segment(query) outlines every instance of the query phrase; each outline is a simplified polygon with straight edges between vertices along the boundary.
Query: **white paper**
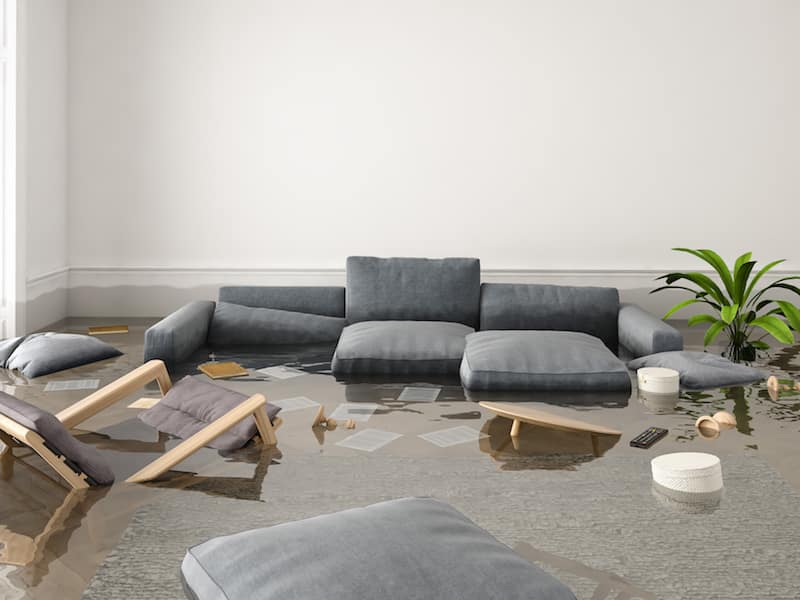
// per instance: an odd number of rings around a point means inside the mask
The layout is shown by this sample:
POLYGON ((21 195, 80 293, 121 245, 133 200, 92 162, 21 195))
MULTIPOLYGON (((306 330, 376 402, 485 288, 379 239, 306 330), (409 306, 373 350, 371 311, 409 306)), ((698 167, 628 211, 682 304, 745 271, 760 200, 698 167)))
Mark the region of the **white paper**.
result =
POLYGON ((272 367, 269 367, 257 370, 256 372, 279 379, 288 379, 305 375, 305 372, 290 367, 280 366, 276 366, 272 367))
POLYGON ((350 419, 357 422, 367 422, 379 406, 373 403, 341 403, 328 417, 339 420, 345 420, 350 419))
POLYGON ((419 435, 419 437, 435 445, 443 448, 474 441, 488 436, 472 428, 465 426, 459 426, 450 428, 419 435))
POLYGON ((58 391, 84 390, 95 389, 99 388, 99 379, 82 379, 80 380, 75 380, 53 381, 47 383, 44 389, 45 392, 58 391))
POLYGON ((435 402, 439 395, 441 388, 439 387, 414 387, 410 386, 404 388, 396 400, 406 402, 435 402))
POLYGON ((370 452, 372 452, 388 444, 402 436, 401 434, 374 429, 365 429, 344 439, 336 444, 336 445, 348 448, 370 452))
POLYGON ((270 400, 270 404, 280 407, 284 413, 320 406, 319 403, 312 400, 304 396, 299 396, 297 397, 293 397, 276 400, 270 400))

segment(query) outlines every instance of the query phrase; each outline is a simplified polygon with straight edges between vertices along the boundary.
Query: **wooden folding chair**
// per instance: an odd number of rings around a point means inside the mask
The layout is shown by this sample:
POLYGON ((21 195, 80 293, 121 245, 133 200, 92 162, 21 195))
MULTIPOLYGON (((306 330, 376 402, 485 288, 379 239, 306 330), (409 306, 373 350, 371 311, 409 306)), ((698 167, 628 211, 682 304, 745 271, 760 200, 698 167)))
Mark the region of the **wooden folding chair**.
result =
MULTIPOLYGON (((277 442, 275 430, 279 424, 270 422, 265 409, 266 399, 263 394, 254 394, 245 401, 218 419, 184 441, 127 479, 128 482, 140 483, 156 478, 252 414, 262 443, 266 446, 275 446, 277 442)), ((68 430, 73 428, 152 381, 157 381, 162 397, 170 390, 172 385, 165 364, 159 360, 152 360, 56 414, 55 418, 68 430)), ((7 416, 0 413, 0 439, 6 448, 0 452, 0 458, 9 459, 5 455, 17 447, 29 447, 54 469, 73 489, 84 489, 90 486, 91 478, 65 456, 59 453, 40 434, 7 416)))

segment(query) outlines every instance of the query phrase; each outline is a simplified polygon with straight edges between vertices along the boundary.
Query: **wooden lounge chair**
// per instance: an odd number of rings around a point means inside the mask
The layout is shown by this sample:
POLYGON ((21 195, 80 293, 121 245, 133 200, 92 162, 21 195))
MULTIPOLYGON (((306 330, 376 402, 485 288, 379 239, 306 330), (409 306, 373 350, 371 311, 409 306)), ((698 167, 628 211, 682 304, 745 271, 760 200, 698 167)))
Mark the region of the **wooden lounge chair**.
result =
MULTIPOLYGON (((17 447, 29 447, 56 471, 60 477, 74 489, 85 489, 94 484, 103 485, 113 481, 113 475, 99 452, 93 447, 82 443, 70 435, 68 431, 152 381, 157 381, 162 397, 171 389, 172 384, 164 363, 159 360, 152 360, 58 413, 54 415, 0 391, 0 440, 5 446, 0 456, 10 453, 17 447)), ((253 416, 260 437, 265 446, 277 445, 275 429, 265 410, 266 398, 261 394, 255 394, 127 479, 128 482, 144 482, 156 478, 248 417, 253 416)))

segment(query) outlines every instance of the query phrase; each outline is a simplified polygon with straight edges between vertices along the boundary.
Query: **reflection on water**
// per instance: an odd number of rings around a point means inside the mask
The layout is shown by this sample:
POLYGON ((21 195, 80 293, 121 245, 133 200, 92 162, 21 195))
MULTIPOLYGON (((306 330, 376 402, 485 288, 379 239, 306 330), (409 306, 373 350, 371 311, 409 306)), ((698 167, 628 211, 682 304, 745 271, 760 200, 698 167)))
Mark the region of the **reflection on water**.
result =
POLYGON ((673 510, 694 514, 707 513, 715 511, 719 507, 723 497, 724 488, 708 492, 690 492, 677 490, 663 486, 653 480, 652 485, 652 491, 653 495, 661 505, 673 510))
POLYGON ((579 465, 593 460, 603 455, 619 441, 620 436, 561 430, 539 425, 523 424, 519 436, 512 438, 510 434, 511 430, 512 420, 497 416, 486 421, 480 431, 488 436, 479 440, 480 450, 489 455, 500 464, 500 470, 514 471, 538 469, 553 470, 551 469, 573 470, 579 465))

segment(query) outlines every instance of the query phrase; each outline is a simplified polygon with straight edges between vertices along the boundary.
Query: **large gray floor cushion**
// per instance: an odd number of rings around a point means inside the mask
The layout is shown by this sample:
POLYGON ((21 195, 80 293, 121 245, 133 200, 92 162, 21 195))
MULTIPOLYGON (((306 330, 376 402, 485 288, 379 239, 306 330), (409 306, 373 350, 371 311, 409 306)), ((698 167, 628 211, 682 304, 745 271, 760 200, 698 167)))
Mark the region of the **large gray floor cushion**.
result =
POLYGON ((575 600, 573 593, 554 577, 522 558, 452 507, 435 499, 407 498, 213 539, 188 550, 180 569, 188 597, 199 600, 367 600, 575 600))
POLYGON ((332 360, 332 372, 338 376, 365 374, 402 376, 409 375, 457 375, 465 343, 465 337, 475 330, 459 323, 422 321, 369 321, 349 325, 343 331, 332 360))
POLYGON ((80 470, 91 478, 93 483, 100 485, 110 485, 114 480, 114 475, 108 463, 97 449, 81 442, 73 437, 60 421, 52 414, 3 392, 0 392, 0 413, 27 428, 39 434, 54 453, 62 455, 77 466, 80 470))
POLYGON ((24 376, 32 378, 118 356, 122 354, 118 349, 92 336, 64 333, 49 332, 33 334, 26 337, 9 340, 0 345, 0 358, 6 358, 0 363, 0 367, 19 370, 24 376))
POLYGON ((605 392, 630 390, 630 378, 626 366, 599 339, 584 333, 553 331, 483 331, 468 335, 460 372, 462 384, 467 390, 496 391, 588 391, 605 392))
POLYGON ((736 364, 721 356, 704 352, 682 351, 672 351, 659 353, 631 360, 628 364, 629 368, 635 370, 646 367, 659 367, 673 369, 679 372, 681 387, 688 389, 700 389, 750 383, 763 379, 767 376, 763 371, 741 364, 736 364))
POLYGON ((349 257, 347 261, 346 312, 348 323, 383 320, 440 321, 458 322, 474 328, 478 323, 480 296, 480 263, 478 259, 468 258, 448 258, 444 259, 349 257))
POLYGON ((482 284, 481 292, 480 330, 547 330, 584 332, 602 340, 610 350, 616 353, 618 348, 618 323, 619 301, 618 289, 613 288, 560 286, 536 284, 482 284))
MULTIPOLYGON (((149 409, 138 414, 141 421, 162 432, 170 434, 182 439, 187 439, 246 400, 248 396, 221 386, 206 382, 188 375, 178 382, 159 402, 149 409)), ((253 438, 257 430, 253 417, 248 417, 210 442, 209 447, 221 450, 233 450, 241 448, 253 438)), ((266 410, 270 421, 274 420, 281 408, 267 403, 266 410)))
POLYGON ((337 341, 345 324, 345 318, 267 308, 252 307, 224 302, 218 302, 215 309, 208 336, 208 343, 213 346, 324 343, 337 341))

